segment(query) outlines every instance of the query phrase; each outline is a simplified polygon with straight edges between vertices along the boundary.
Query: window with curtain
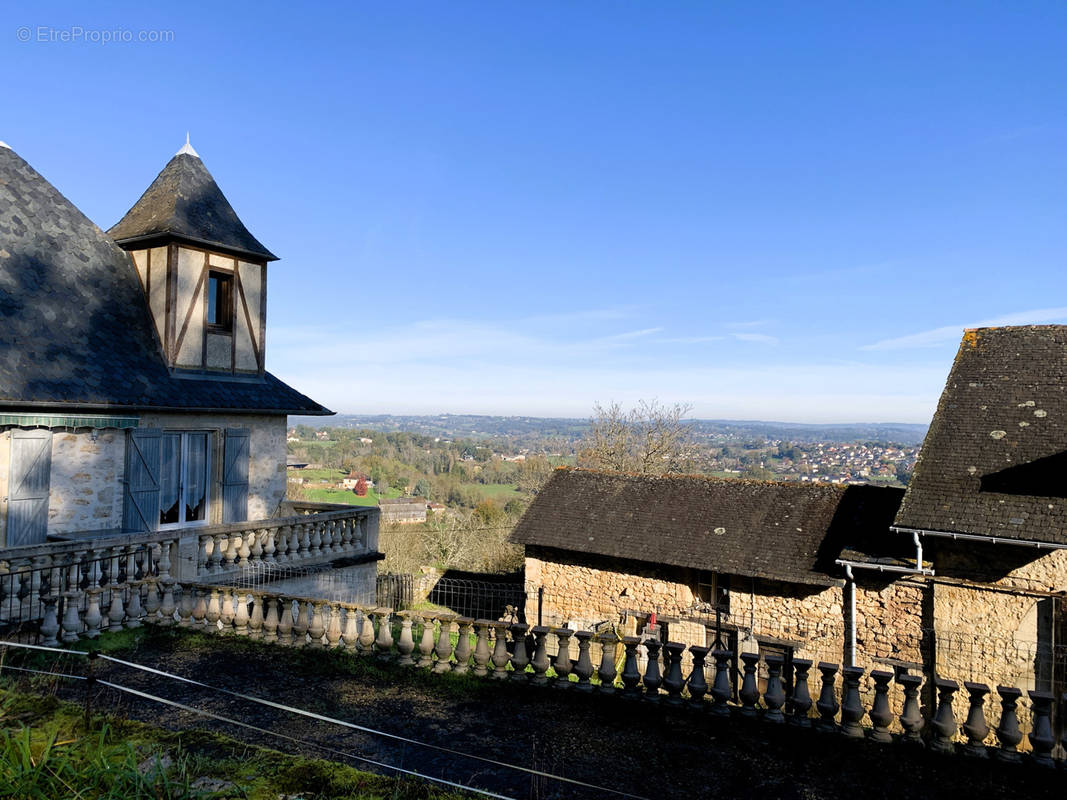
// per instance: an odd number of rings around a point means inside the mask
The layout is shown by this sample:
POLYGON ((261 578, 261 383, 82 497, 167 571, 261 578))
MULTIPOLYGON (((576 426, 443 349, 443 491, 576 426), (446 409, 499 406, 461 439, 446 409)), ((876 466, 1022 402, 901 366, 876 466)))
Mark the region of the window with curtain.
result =
POLYGON ((204 432, 168 432, 163 433, 161 444, 160 491, 160 525, 176 525, 208 521, 210 467, 209 433, 204 432))

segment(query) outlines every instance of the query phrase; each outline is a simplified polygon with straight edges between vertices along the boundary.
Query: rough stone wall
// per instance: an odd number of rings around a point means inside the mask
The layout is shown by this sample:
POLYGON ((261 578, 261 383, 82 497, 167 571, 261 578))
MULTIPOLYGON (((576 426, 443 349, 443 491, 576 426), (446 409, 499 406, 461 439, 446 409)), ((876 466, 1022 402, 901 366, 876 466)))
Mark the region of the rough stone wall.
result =
POLYGON ((275 516, 286 495, 286 417, 273 415, 217 415, 146 413, 141 416, 140 427, 155 427, 174 430, 211 430, 219 433, 213 458, 212 522, 221 522, 221 504, 218 485, 221 477, 221 432, 226 428, 245 428, 250 430, 250 450, 248 519, 267 519, 275 516))
POLYGON ((122 525, 123 501, 123 479, 125 464, 126 432, 116 429, 96 430, 96 442, 88 430, 73 431, 55 430, 52 437, 52 459, 48 516, 48 534, 95 530, 120 530, 122 525))

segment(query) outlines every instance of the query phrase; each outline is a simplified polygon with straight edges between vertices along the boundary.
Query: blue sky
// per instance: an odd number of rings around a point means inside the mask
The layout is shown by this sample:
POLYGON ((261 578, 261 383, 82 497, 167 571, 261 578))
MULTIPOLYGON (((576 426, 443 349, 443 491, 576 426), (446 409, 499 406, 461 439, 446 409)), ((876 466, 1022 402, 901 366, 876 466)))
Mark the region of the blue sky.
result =
POLYGON ((270 267, 267 368, 336 410, 353 413, 454 412, 586 416, 596 401, 691 402, 694 416, 801 421, 929 421, 964 326, 1067 321, 1064 269, 1067 252, 1067 3, 950 3, 462 2, 325 4, 10 4, 0 25, 0 68, 5 76, 0 135, 103 228, 117 221, 191 132, 192 142, 249 228, 283 260, 270 267), (167 31, 168 42, 137 42, 140 31, 167 31), (85 41, 119 31, 134 42, 85 41))

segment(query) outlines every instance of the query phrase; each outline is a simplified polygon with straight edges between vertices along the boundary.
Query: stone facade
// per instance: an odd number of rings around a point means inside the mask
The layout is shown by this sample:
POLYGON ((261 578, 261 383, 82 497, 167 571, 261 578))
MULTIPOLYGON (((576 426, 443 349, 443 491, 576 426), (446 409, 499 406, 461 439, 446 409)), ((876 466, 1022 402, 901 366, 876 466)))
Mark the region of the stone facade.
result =
MULTIPOLYGON (((127 432, 117 429, 55 429, 51 438, 51 465, 48 510, 48 535, 55 535, 86 531, 116 531, 122 529, 124 484, 127 432)), ((285 454, 286 417, 273 415, 222 415, 150 413, 140 416, 139 426, 188 431, 211 431, 216 434, 212 457, 213 473, 209 523, 221 522, 220 482, 222 433, 227 428, 245 428, 250 430, 248 519, 268 519, 276 515, 286 494, 285 454)), ((3 523, 6 519, 9 478, 11 428, 0 433, 0 545, 5 541, 3 523)))

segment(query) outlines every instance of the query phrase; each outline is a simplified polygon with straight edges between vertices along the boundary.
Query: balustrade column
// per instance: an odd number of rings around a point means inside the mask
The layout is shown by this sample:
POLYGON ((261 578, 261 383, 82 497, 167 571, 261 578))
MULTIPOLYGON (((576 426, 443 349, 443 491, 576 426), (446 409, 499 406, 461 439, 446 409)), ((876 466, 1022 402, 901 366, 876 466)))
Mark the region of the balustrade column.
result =
POLYGON ((1019 727, 1017 712, 1017 703, 1022 693, 1017 687, 998 686, 996 690, 1001 699, 1001 717, 995 734, 1001 746, 993 752, 997 759, 1007 762, 1018 762, 1022 760, 1017 748, 1022 739, 1022 734, 1019 727))
POLYGON ((711 652, 715 662, 715 674, 711 690, 713 701, 712 712, 719 716, 728 716, 730 712, 729 702, 733 695, 730 673, 730 662, 733 652, 726 650, 718 649, 711 652))
POLYGON ((222 630, 225 635, 234 632, 232 627, 237 614, 237 608, 235 603, 236 589, 232 590, 227 587, 221 587, 220 591, 221 609, 220 621, 222 625, 222 630))
POLYGON ((889 726, 893 719, 889 698, 889 683, 893 677, 893 673, 882 670, 873 670, 870 675, 875 684, 874 689, 875 694, 871 709, 868 714, 872 722, 873 727, 870 738, 874 741, 884 743, 892 742, 892 737, 889 731, 889 726))
POLYGON ((314 601, 308 603, 309 608, 312 609, 311 617, 308 628, 308 634, 310 641, 310 646, 315 649, 321 649, 323 646, 323 638, 325 631, 325 622, 322 609, 325 601, 314 601))
POLYGON ((706 677, 706 658, 710 651, 710 647, 693 645, 689 648, 692 658, 692 669, 686 682, 692 705, 698 708, 705 708, 703 700, 709 689, 706 677))
POLYGON ((322 555, 322 522, 315 522, 311 524, 309 556, 317 558, 322 555))
POLYGON ((159 621, 162 626, 170 626, 174 624, 174 616, 177 606, 174 596, 174 590, 175 580, 170 576, 160 579, 163 590, 162 601, 159 610, 160 616, 159 621))
POLYGON ((433 665, 434 637, 435 627, 433 617, 427 614, 423 614, 420 618, 422 629, 419 645, 420 656, 415 666, 422 668, 429 668, 433 665))
POLYGON ((573 666, 572 660, 570 656, 570 641, 573 631, 568 628, 552 628, 550 632, 556 636, 557 642, 557 653, 553 666, 556 673, 555 688, 570 689, 569 676, 573 666))
POLYGON ((186 628, 192 625, 192 620, 196 602, 196 591, 194 587, 186 586, 180 586, 181 591, 178 606, 178 614, 179 618, 178 627, 186 628))
POLYGON ((493 647, 491 659, 493 665, 492 678, 500 680, 507 678, 507 665, 509 661, 506 633, 507 624, 498 621, 489 623, 493 633, 493 647))
POLYGON ((40 628, 41 640, 42 645, 53 647, 58 646, 59 642, 57 636, 60 630, 60 626, 58 621, 56 605, 58 601, 56 597, 48 596, 42 599, 44 607, 43 617, 40 628))
POLYGON ((1032 726, 1028 738, 1032 749, 1031 756, 1033 763, 1043 766, 1049 767, 1054 766, 1051 754, 1056 741, 1051 722, 1051 709, 1054 697, 1051 693, 1043 691, 1028 691, 1031 700, 1032 726))
POLYGON ((527 680, 526 669, 530 662, 526 647, 526 635, 530 625, 523 623, 515 623, 510 627, 513 644, 511 662, 513 669, 512 676, 513 680, 527 680))
POLYGON ((295 625, 292 610, 292 600, 288 598, 282 598, 279 600, 281 610, 277 630, 277 640, 280 645, 287 646, 292 646, 294 639, 294 629, 295 625))
POLYGON ((644 641, 647 652, 647 659, 646 668, 642 680, 645 691, 644 698, 651 703, 659 703, 659 689, 662 683, 662 676, 659 659, 659 653, 662 645, 658 639, 651 638, 644 641))
POLYGON ((292 645, 296 647, 304 647, 307 642, 307 633, 310 622, 310 618, 308 612, 308 608, 302 600, 295 600, 295 612, 293 616, 292 633, 293 634, 292 645))
POLYGON ((233 570, 237 563, 239 549, 239 545, 236 545, 234 539, 229 534, 222 537, 224 544, 222 551, 222 570, 228 572, 233 570))
POLYGON ((581 691, 590 692, 593 688, 590 680, 594 672, 590 651, 592 635, 592 631, 580 630, 574 634, 578 642, 579 654, 572 671, 578 678, 575 688, 581 691))
POLYGON ((369 609, 360 609, 361 617, 361 621, 360 634, 358 640, 358 654, 364 656, 369 655, 373 652, 373 648, 376 637, 376 632, 374 628, 374 623, 369 609))
POLYGON ((140 600, 141 596, 141 584, 136 578, 137 572, 136 549, 133 545, 126 549, 126 576, 127 594, 125 620, 126 627, 131 629, 140 627, 143 613, 140 600))
POLYGON ((681 692, 685 685, 681 665, 682 655, 685 649, 685 644, 674 642, 669 642, 664 645, 667 667, 663 682, 663 688, 668 692, 667 703, 673 705, 682 705, 681 692))
POLYGON ((759 654, 750 652, 744 652, 740 654, 740 658, 743 663, 743 676, 741 689, 739 694, 742 705, 741 714, 748 717, 755 717, 757 713, 757 703, 759 699, 759 693, 756 678, 759 654))
POLYGON ((285 525, 273 530, 272 533, 272 539, 275 549, 271 559, 277 563, 287 563, 289 560, 289 545, 291 533, 291 526, 285 525))
POLYGON ((616 661, 620 639, 614 630, 611 630, 597 638, 601 646, 601 659, 597 674, 600 682, 599 691, 605 694, 615 694, 615 682, 617 674, 616 661))
POLYGON ((248 595, 240 594, 236 589, 232 593, 232 601, 234 605, 234 612, 233 621, 235 633, 244 636, 249 634, 249 624, 248 595))
POLYGON ((775 723, 784 723, 785 719, 782 708, 787 700, 781 678, 781 674, 784 660, 780 655, 768 654, 764 659, 768 672, 768 679, 766 691, 764 692, 763 699, 766 706, 764 717, 767 721, 775 723))
POLYGON ((456 664, 452 667, 454 671, 459 674, 466 673, 469 669, 469 665, 472 650, 470 640, 474 619, 460 616, 456 621, 459 627, 457 642, 454 655, 456 664))
POLYGON ((836 716, 840 707, 836 697, 835 684, 837 672, 839 668, 838 664, 827 662, 819 662, 817 666, 821 674, 821 688, 819 698, 815 705, 821 717, 815 723, 816 729, 824 731, 833 731, 837 730, 836 716))
POLYGON ((274 554, 277 549, 277 545, 275 541, 277 529, 273 528, 262 528, 261 530, 264 535, 264 560, 269 564, 274 564, 274 554))
POLYGON ((639 637, 633 636, 623 637, 624 653, 624 663, 622 672, 620 677, 623 683, 625 696, 631 698, 638 698, 641 693, 640 686, 641 675, 638 666, 637 652, 641 641, 639 637))
POLYGON ((344 604, 345 623, 343 637, 345 648, 351 652, 355 652, 358 646, 359 632, 358 612, 355 606, 351 604, 344 604))
POLYGON ((253 593, 251 596, 252 607, 248 622, 248 629, 250 638, 257 640, 261 640, 263 636, 264 618, 264 609, 263 607, 264 599, 259 593, 253 593))
POLYGON ((278 638, 278 629, 280 622, 277 598, 268 596, 264 600, 266 607, 266 612, 263 625, 263 640, 267 642, 275 642, 278 638))
POLYGON ((208 536, 200 535, 198 539, 197 562, 195 575, 198 577, 206 575, 209 570, 209 556, 207 546, 209 540, 208 536))
POLYGON ((809 712, 812 706, 812 700, 809 687, 809 672, 813 662, 808 659, 794 658, 792 662, 794 673, 794 685, 789 705, 792 710, 787 722, 800 727, 810 727, 811 723, 809 712))
POLYGON ((534 672, 532 682, 536 685, 547 685, 547 672, 551 664, 547 652, 546 637, 550 629, 544 626, 535 626, 530 630, 535 638, 535 650, 531 662, 534 672))
POLYGON ((934 736, 930 744, 931 751, 953 753, 955 749, 953 740, 957 732, 957 724, 952 709, 953 697, 959 686, 955 681, 940 678, 935 681, 938 693, 938 706, 932 724, 934 736))
POLYGON ((220 574, 223 570, 223 555, 224 543, 228 542, 227 538, 220 534, 211 535, 212 549, 208 559, 208 572, 211 574, 220 574))
POLYGON ((415 643, 413 637, 413 621, 410 612, 406 611, 400 611, 398 615, 401 621, 401 628, 397 648, 399 655, 398 664, 409 666, 415 664, 412 654, 415 648, 415 643))
POLYGON ((264 542, 266 535, 266 529, 258 529, 248 533, 248 538, 251 544, 249 549, 250 553, 249 558, 251 563, 258 564, 262 563, 264 552, 264 542))
POLYGON ((332 649, 340 646, 342 637, 341 610, 341 605, 337 602, 331 602, 327 604, 329 611, 329 620, 326 631, 326 638, 328 646, 332 649))
POLYGON ((310 557, 312 553, 311 536, 311 525, 306 523, 302 523, 297 526, 299 537, 298 556, 300 560, 304 560, 310 557))
POLYGON ((205 618, 208 629, 213 633, 217 632, 218 628, 218 624, 221 618, 221 607, 220 594, 217 588, 212 588, 210 594, 210 598, 208 602, 205 614, 205 618))
POLYGON ((451 626, 453 617, 445 615, 438 616, 439 624, 439 629, 435 646, 436 662, 433 668, 433 672, 443 673, 451 670, 452 645, 451 640, 451 626))
POLYGON ((488 666, 491 656, 489 648, 489 620, 483 619, 475 620, 475 628, 477 636, 473 655, 474 665, 473 671, 475 675, 484 676, 488 674, 488 666))
POLYGON ((387 608, 377 608, 374 613, 378 621, 378 634, 375 644, 376 650, 380 657, 388 657, 392 655, 393 640, 391 622, 391 609, 387 608))
POLYGON ((860 723, 865 713, 859 691, 859 682, 865 671, 862 667, 852 666, 847 666, 842 669, 842 675, 844 687, 841 708, 841 729, 844 735, 855 738, 862 738, 864 734, 863 729, 860 723))
POLYGON ((921 676, 902 674, 895 679, 903 688, 904 696, 904 703, 899 719, 901 726, 904 730, 903 741, 921 746, 924 744, 921 735, 921 731, 924 726, 924 722, 918 698, 919 691, 922 680, 921 676))
POLYGON ((964 687, 968 693, 969 708, 967 717, 962 727, 967 739, 963 749, 965 754, 973 757, 986 758, 988 754, 984 741, 990 732, 984 716, 984 705, 986 696, 990 691, 989 687, 985 684, 970 682, 964 682, 964 687))
POLYGON ((86 590, 87 600, 87 607, 84 618, 85 628, 85 636, 89 638, 95 638, 99 637, 103 618, 100 608, 100 601, 103 590, 98 586, 92 585, 86 590))
POLYGON ((110 606, 108 612, 108 630, 115 631, 121 629, 125 614, 123 598, 122 565, 122 558, 123 548, 114 546, 111 550, 111 565, 109 569, 109 578, 110 606))

